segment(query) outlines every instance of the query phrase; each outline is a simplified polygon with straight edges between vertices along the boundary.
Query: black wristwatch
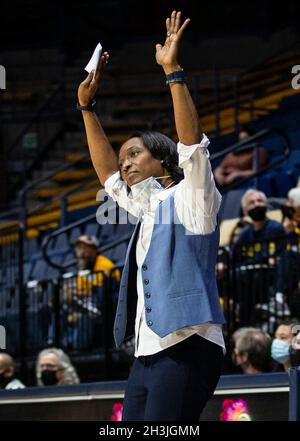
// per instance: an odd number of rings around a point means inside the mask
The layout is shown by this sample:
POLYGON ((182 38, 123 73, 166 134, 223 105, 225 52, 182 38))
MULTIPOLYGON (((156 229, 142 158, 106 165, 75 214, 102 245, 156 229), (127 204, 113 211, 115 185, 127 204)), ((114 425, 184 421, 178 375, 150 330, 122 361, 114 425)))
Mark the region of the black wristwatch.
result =
POLYGON ((92 102, 87 105, 80 105, 78 102, 76 106, 77 110, 84 111, 94 111, 95 106, 96 104, 96 100, 93 100, 92 102))

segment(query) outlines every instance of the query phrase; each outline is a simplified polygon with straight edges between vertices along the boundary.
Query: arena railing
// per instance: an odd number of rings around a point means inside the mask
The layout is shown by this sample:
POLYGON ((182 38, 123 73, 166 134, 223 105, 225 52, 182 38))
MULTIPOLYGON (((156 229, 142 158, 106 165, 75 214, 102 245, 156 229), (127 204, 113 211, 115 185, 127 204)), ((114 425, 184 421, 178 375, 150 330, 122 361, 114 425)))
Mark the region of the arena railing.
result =
POLYGON ((53 346, 61 348, 71 355, 78 356, 95 356, 101 359, 103 368, 102 374, 106 380, 112 372, 113 336, 113 323, 120 277, 120 271, 118 267, 109 272, 100 271, 92 272, 87 270, 76 273, 64 273, 55 280, 33 281, 28 283, 26 289, 26 305, 27 325, 26 329, 27 343, 27 358, 34 357, 44 348, 53 346))
MULTIPOLYGON (((25 331, 27 322, 26 309, 26 298, 24 288, 24 276, 23 272, 24 250, 24 237, 25 231, 23 223, 18 223, 0 230, 0 273, 1 277, 0 284, 0 324, 4 326, 6 337, 5 346, 15 347, 18 348, 18 353, 21 366, 21 372, 25 375, 26 367, 25 359, 27 350, 27 340, 25 331), (17 320, 10 320, 9 314, 11 311, 17 320)), ((0 349, 6 349, 5 347, 0 349)))
MULTIPOLYGON (((61 275, 54 279, 28 282, 26 287, 21 286, 22 268, 20 267, 20 280, 17 287, 2 290, 1 316, 8 320, 9 337, 13 343, 14 355, 26 362, 46 346, 60 346, 75 356, 88 357, 96 354, 101 357, 104 368, 103 373, 107 379, 112 372, 116 372, 116 357, 131 357, 132 347, 123 348, 121 354, 114 348, 112 332, 120 278, 122 267, 118 266, 108 274, 101 272, 92 273, 88 271, 79 273, 67 271, 74 260, 62 265, 54 265, 61 269, 61 275), (23 292, 19 302, 14 300, 16 293, 23 292)), ((218 279, 221 302, 226 320, 224 328, 227 351, 227 372, 232 372, 233 365, 230 359, 232 347, 231 337, 234 331, 243 326, 251 326, 258 327, 273 335, 277 325, 283 320, 293 317, 300 319, 299 286, 300 247, 299 236, 291 235, 256 242, 250 242, 227 249, 219 255, 219 261, 224 263, 224 271, 218 279)), ((107 248, 129 239, 131 235, 126 236, 108 244, 107 248)), ((54 266, 52 259, 48 257, 48 262, 54 266)))
MULTIPOLYGON (((221 256, 218 260, 225 262, 224 277, 229 278, 222 293, 226 307, 226 314, 229 320, 228 327, 230 336, 238 327, 247 326, 258 326, 273 336, 279 322, 292 317, 300 320, 300 293, 299 289, 300 277, 300 241, 297 233, 278 237, 270 237, 264 240, 255 240, 236 245, 226 251, 226 260, 221 256)), ((222 285, 222 277, 220 277, 219 286, 222 285)))
MULTIPOLYGON (((50 254, 48 250, 51 242, 61 235, 66 233, 70 233, 74 229, 80 227, 82 228, 85 225, 93 221, 96 222, 96 217, 95 213, 92 214, 81 219, 75 222, 69 224, 52 232, 44 238, 42 245, 42 253, 44 258, 49 265, 61 271, 63 271, 75 265, 76 263, 76 259, 71 260, 63 264, 59 264, 52 259, 50 254)), ((129 242, 132 233, 126 233, 117 239, 113 239, 106 244, 101 246, 101 253, 105 253, 105 252, 114 248, 123 243, 129 242)), ((119 213, 121 209, 117 208, 113 202, 108 206, 106 205, 102 207, 100 206, 97 212, 97 216, 101 217, 102 216, 109 217, 109 213, 112 212, 116 217, 116 221, 123 215, 119 213)))
MULTIPOLYGON (((224 328, 226 343, 230 345, 231 336, 238 327, 251 325, 261 327, 272 335, 277 324, 282 320, 289 317, 293 313, 300 318, 300 308, 298 312, 295 291, 300 280, 300 274, 296 271, 300 264, 300 243, 297 235, 285 235, 281 237, 269 238, 262 241, 255 241, 236 246, 232 248, 226 247, 220 247, 218 261, 223 263, 223 269, 222 274, 218 276, 218 284, 222 305, 227 322, 224 328)), ((48 263, 61 271, 65 271, 76 263, 75 259, 63 264, 57 264, 48 252, 49 242, 60 234, 78 226, 83 222, 93 220, 94 214, 84 219, 52 233, 49 237, 44 239, 43 248, 43 255, 48 263)), ((116 240, 101 248, 103 255, 108 250, 122 243, 127 243, 131 237, 131 233, 116 240)))

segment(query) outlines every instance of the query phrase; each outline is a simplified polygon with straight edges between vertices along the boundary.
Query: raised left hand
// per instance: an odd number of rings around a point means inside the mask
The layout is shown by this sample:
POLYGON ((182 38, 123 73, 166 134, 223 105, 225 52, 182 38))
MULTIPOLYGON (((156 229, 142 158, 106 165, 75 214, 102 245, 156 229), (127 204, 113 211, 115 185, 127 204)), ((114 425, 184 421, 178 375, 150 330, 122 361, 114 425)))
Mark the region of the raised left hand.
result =
POLYGON ((171 70, 178 67, 178 51, 179 43, 182 37, 184 31, 191 19, 186 19, 182 25, 180 25, 181 19, 181 12, 172 11, 171 17, 166 18, 166 22, 167 36, 164 45, 156 44, 156 59, 157 63, 166 69, 171 68, 171 70))

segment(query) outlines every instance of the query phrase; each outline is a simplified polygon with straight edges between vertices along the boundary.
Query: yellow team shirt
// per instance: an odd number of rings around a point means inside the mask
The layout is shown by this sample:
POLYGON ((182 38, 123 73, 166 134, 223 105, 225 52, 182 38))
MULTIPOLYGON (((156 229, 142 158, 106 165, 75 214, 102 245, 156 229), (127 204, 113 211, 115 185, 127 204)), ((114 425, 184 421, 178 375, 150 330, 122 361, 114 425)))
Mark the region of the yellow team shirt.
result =
MULTIPOLYGON (((85 295, 91 295, 91 291, 92 287, 99 286, 97 287, 103 286, 103 275, 102 270, 108 277, 111 270, 115 269, 115 264, 111 260, 106 257, 102 255, 98 255, 95 262, 93 269, 93 273, 87 276, 82 276, 78 275, 77 280, 77 284, 78 294, 85 295)), ((121 274, 118 269, 113 272, 113 277, 119 282, 121 274)))

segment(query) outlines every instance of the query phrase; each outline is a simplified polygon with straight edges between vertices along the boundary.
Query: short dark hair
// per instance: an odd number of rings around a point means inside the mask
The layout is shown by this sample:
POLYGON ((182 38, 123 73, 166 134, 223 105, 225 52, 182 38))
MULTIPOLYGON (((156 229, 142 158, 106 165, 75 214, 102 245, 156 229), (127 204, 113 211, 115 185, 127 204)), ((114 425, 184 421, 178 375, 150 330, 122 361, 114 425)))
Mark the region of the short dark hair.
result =
POLYGON ((184 177, 182 168, 178 164, 178 157, 177 148, 175 142, 171 139, 165 135, 159 132, 153 131, 136 131, 129 135, 128 139, 131 139, 137 137, 141 139, 144 145, 150 152, 152 156, 157 159, 163 160, 163 165, 170 174, 173 180, 177 183, 181 181, 184 177))
POLYGON ((270 360, 270 356, 271 340, 270 336, 259 329, 250 330, 241 335, 236 342, 238 342, 238 350, 241 355, 247 353, 249 362, 253 367, 262 372, 267 371, 269 367, 270 360))

